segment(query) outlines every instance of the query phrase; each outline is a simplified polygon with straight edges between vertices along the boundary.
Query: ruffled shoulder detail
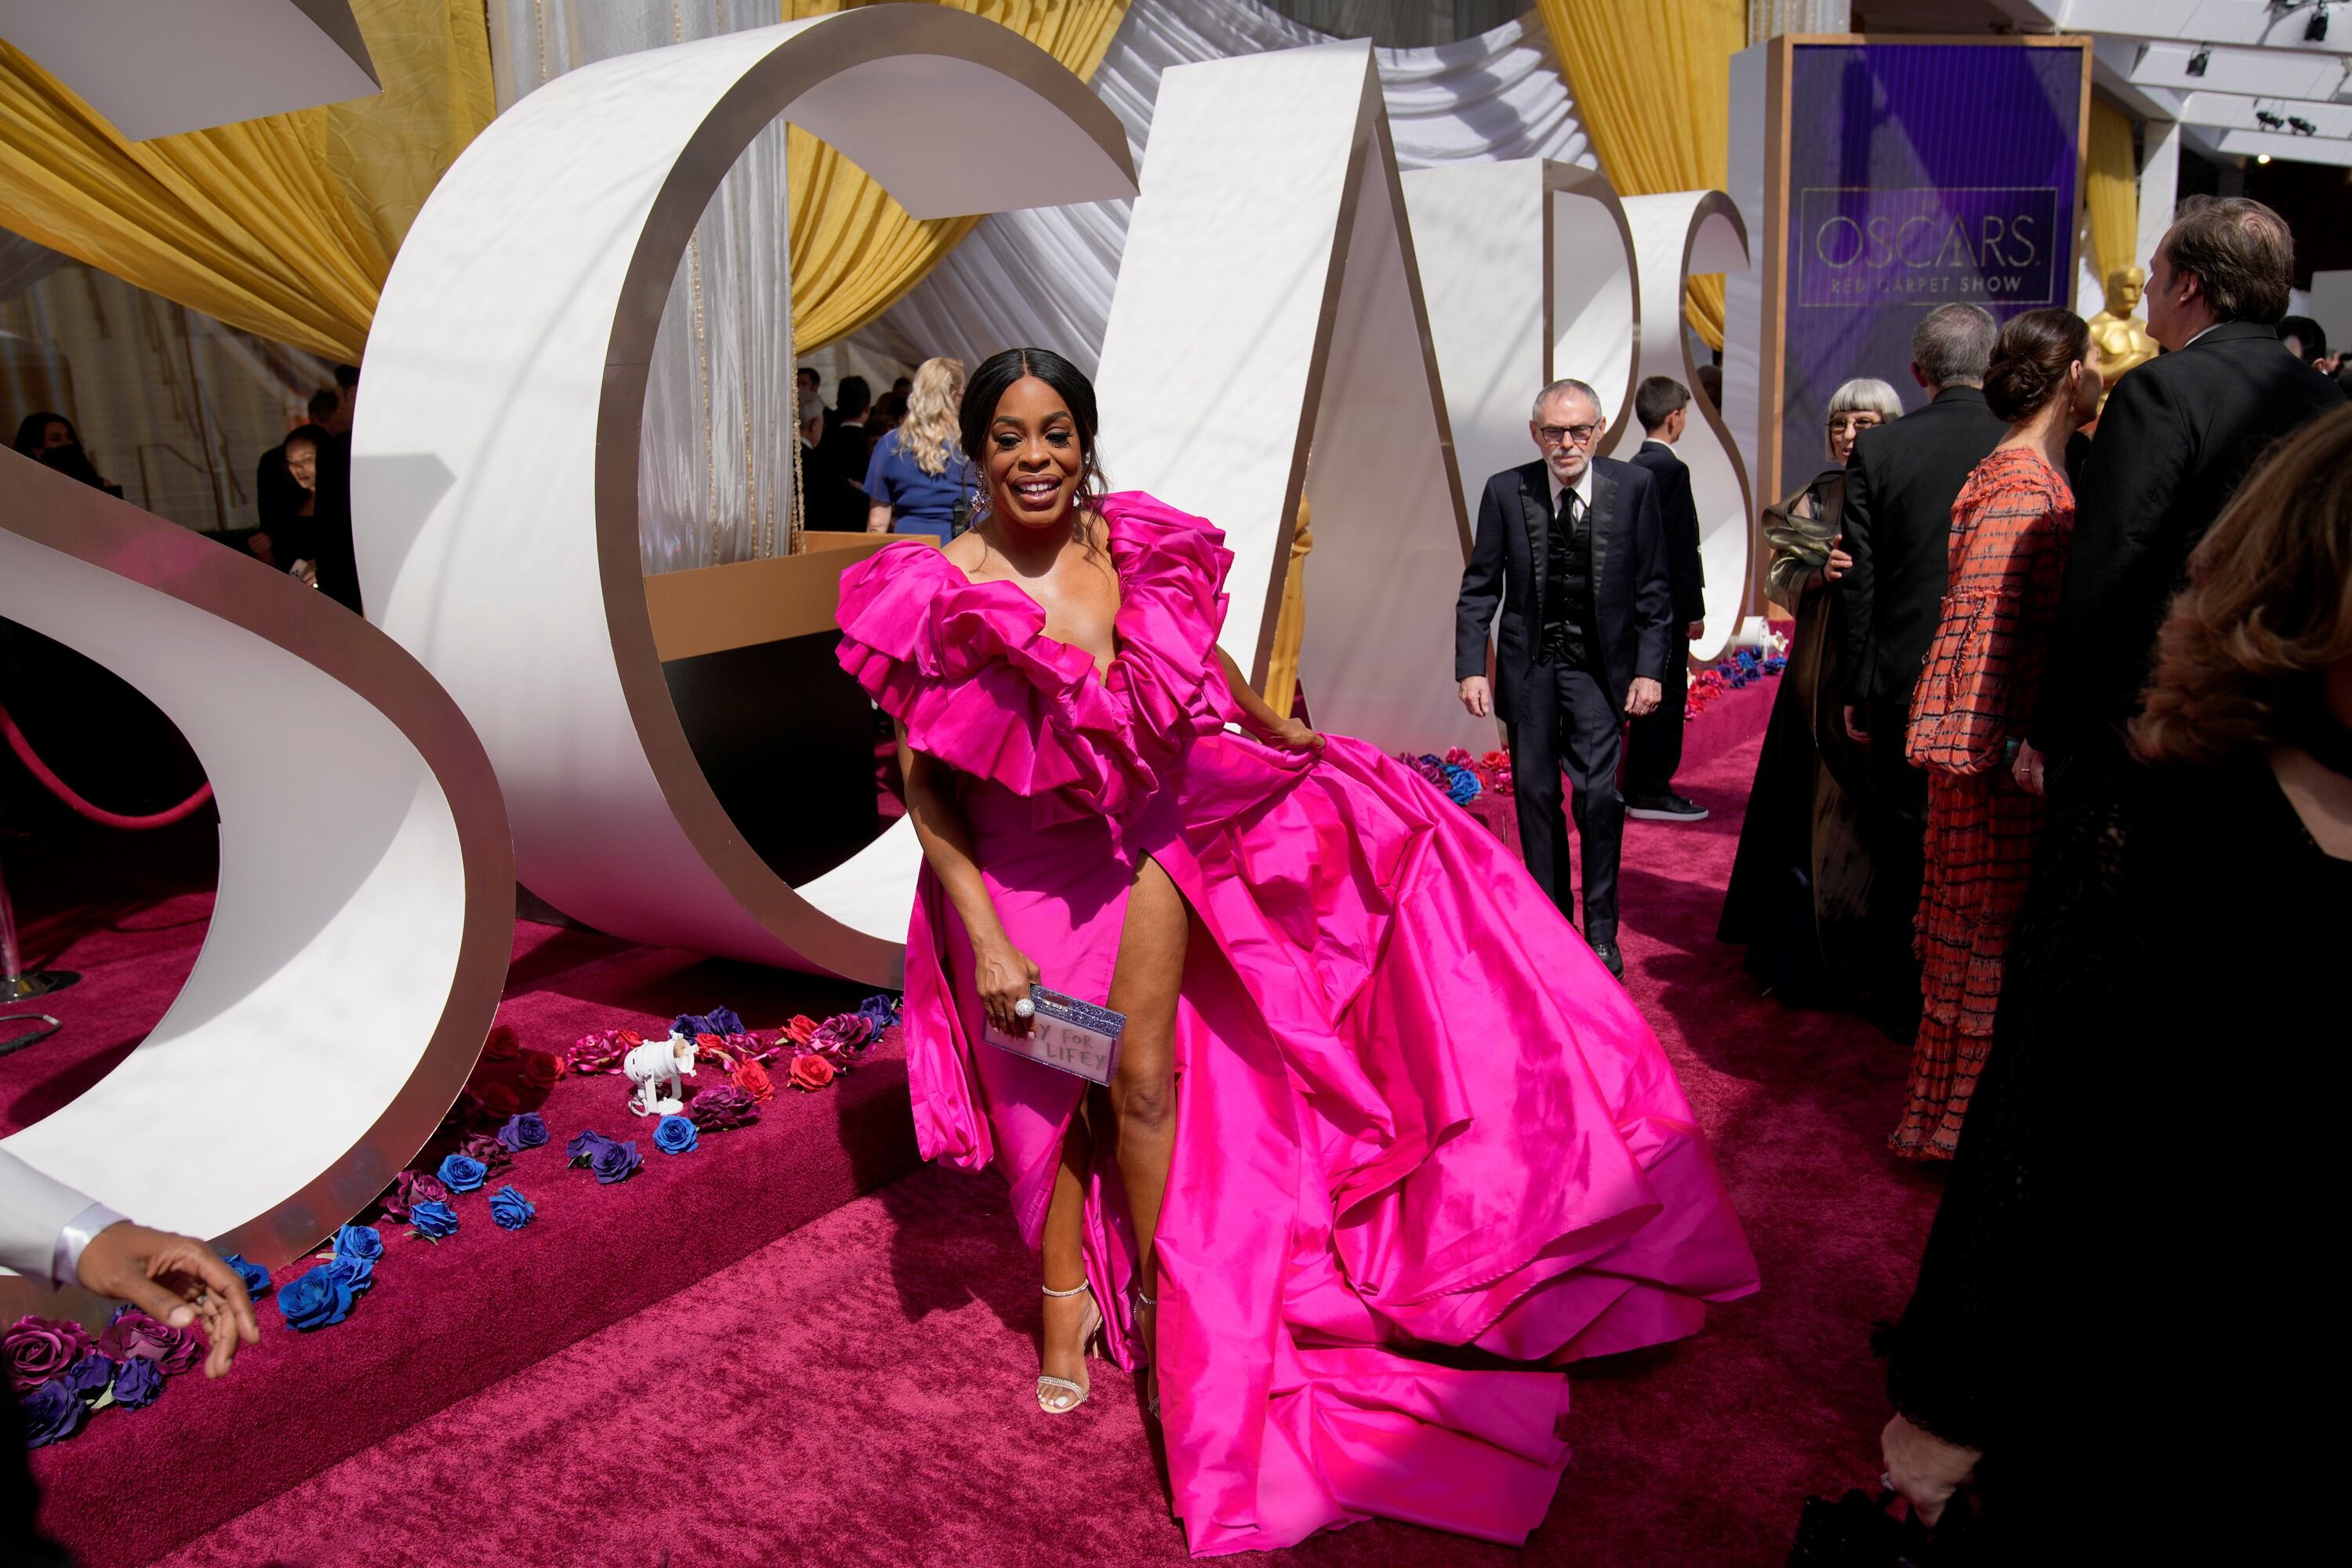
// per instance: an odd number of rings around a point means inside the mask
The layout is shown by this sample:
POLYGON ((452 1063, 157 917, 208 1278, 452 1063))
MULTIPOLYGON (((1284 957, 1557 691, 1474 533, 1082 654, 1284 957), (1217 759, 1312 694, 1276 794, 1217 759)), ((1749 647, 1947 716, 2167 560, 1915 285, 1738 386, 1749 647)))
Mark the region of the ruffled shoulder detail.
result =
POLYGON ((934 547, 913 542, 894 543, 844 573, 839 604, 840 662, 885 711, 903 724, 915 749, 1026 797, 1058 799, 1061 815, 1125 815, 1153 795, 1192 738, 1220 728, 1233 713, 1213 652, 1224 609, 1223 579, 1232 561, 1217 530, 1136 491, 1106 497, 1103 506, 1123 601, 1115 623, 1119 649, 1108 674, 1097 673, 1090 655, 1045 636, 1044 609, 1009 581, 974 583, 934 547))

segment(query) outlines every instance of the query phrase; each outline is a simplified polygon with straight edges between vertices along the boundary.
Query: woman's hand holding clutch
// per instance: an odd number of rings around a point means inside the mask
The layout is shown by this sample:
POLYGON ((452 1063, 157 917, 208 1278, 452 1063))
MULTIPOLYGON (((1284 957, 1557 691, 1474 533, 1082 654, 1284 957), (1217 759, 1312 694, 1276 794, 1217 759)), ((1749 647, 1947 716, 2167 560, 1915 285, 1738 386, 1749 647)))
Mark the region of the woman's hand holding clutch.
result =
POLYGON ((1029 1000, 1032 986, 1041 981, 1040 970, 1001 932, 989 939, 974 939, 975 987, 982 1000, 990 1024, 1006 1036, 1024 1036, 1029 1031, 1029 1019, 1016 1012, 1017 1005, 1029 1000))

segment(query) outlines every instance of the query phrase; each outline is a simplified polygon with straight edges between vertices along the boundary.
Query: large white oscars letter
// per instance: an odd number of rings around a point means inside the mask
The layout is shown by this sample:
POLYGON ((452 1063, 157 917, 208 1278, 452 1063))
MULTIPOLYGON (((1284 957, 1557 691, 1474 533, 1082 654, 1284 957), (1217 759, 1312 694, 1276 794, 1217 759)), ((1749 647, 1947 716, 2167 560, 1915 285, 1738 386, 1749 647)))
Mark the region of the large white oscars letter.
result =
MULTIPOLYGON (((1692 273, 1741 273, 1748 268, 1748 240, 1737 208, 1725 194, 1709 190, 1625 198, 1622 205, 1633 237, 1645 308, 1639 342, 1637 379, 1665 374, 1694 389, 1688 423, 1675 452, 1690 469, 1705 577, 1706 632, 1690 648, 1696 660, 1714 660, 1727 650, 1748 605, 1755 513, 1746 468, 1718 412, 1700 395, 1682 315, 1685 284, 1692 273)), ((1630 457, 1643 435, 1631 420, 1616 431, 1612 456, 1630 457)))
MULTIPOLYGON (((148 1224, 212 1238, 269 1266, 286 1262, 362 1208, 424 1143, 461 1089, 498 1005, 512 938, 513 868, 498 783, 480 745, 448 696, 412 658, 372 626, 255 560, 11 453, 0 452, 0 615, 76 648, 136 686, 176 723, 205 768, 220 813, 218 894, 200 958, 165 1016, 113 1072, 6 1145, 34 1165, 148 1224)), ((37 1293, 28 1281, 8 1277, 0 1295, 11 1313, 37 1293)))
POLYGON ((1630 228, 1614 191, 1598 172, 1547 160, 1528 159, 1412 171, 1403 175, 1432 330, 1444 385, 1466 506, 1473 519, 1488 477, 1538 456, 1528 429, 1535 392, 1557 378, 1574 378, 1594 386, 1612 432, 1630 421, 1641 295, 1630 228))
MULTIPOLYGON (((492 124, 449 170, 405 240, 377 314, 353 455, 361 573, 371 613, 444 682, 482 737, 513 812, 518 871, 524 884, 577 919, 632 940, 896 984, 918 853, 904 824, 822 878, 791 888, 745 843, 696 761, 664 680, 638 560, 638 468, 648 369, 663 303, 693 226, 729 166, 769 122, 782 115, 834 144, 920 217, 1131 195, 1134 177, 1123 129, 1077 77, 1008 29, 947 7, 886 5, 616 58, 571 72, 535 91, 492 124)), ((819 552, 774 563, 784 593, 827 606, 845 553, 819 552)))
POLYGON ((1164 76, 1097 375, 1108 477, 1117 488, 1139 488, 1217 523, 1234 553, 1224 647, 1254 679, 1264 679, 1300 498, 1310 501, 1314 532, 1298 674, 1318 724, 1396 750, 1492 745, 1492 727, 1469 720, 1453 698, 1452 612, 1468 534, 1380 87, 1366 43, 1338 43, 1174 68, 1164 76))

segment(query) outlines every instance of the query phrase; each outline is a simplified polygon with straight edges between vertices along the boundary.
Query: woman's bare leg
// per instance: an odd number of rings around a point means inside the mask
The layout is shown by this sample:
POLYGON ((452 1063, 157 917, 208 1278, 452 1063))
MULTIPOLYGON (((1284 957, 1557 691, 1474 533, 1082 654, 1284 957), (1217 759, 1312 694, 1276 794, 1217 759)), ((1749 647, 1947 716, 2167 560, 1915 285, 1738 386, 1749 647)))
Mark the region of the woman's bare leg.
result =
MULTIPOLYGON (((1110 1091, 1116 1153, 1139 1254, 1139 1285, 1147 1297, 1158 1297, 1155 1239, 1172 1155, 1175 1117, 1172 1036, 1175 1009, 1189 938, 1190 910, 1170 878, 1157 863, 1147 862, 1131 889, 1108 1005, 1128 1018, 1110 1091)), ((1156 1323, 1148 1316, 1139 1325, 1150 1354, 1156 1323)))
MULTIPOLYGON (((1091 1161, 1091 1140, 1083 1100, 1065 1138, 1042 1239, 1043 1284, 1048 1290, 1069 1290, 1087 1282, 1083 1255, 1085 1181, 1091 1161)), ((1089 1299, 1083 1295, 1062 1298, 1048 1295, 1043 1300, 1044 1327, 1040 1372, 1085 1385, 1083 1330, 1089 1299)))

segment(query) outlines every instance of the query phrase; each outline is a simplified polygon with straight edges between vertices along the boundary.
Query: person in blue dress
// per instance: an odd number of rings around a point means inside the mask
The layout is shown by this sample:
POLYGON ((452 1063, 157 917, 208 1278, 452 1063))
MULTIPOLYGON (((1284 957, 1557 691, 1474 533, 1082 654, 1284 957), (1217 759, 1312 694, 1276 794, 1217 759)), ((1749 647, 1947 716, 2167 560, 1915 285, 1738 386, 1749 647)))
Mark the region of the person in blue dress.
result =
POLYGON ((923 363, 913 378, 904 419, 876 445, 863 485, 869 502, 867 532, 925 535, 944 545, 952 536, 958 517, 968 515, 975 487, 971 463, 961 448, 958 414, 966 375, 961 360, 937 356, 923 363))

